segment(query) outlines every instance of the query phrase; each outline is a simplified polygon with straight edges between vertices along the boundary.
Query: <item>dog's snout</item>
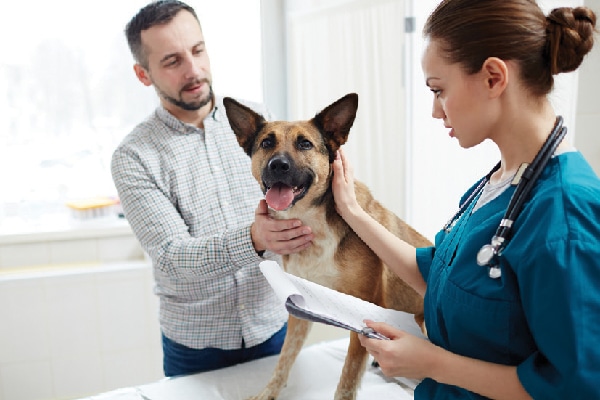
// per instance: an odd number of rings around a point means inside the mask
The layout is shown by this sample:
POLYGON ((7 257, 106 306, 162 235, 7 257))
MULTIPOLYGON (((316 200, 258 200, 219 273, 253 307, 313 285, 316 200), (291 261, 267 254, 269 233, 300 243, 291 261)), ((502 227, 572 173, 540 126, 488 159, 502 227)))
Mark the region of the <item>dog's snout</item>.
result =
POLYGON ((268 167, 271 172, 275 174, 283 174, 288 173, 291 167, 289 159, 284 156, 275 156, 268 162, 268 167))

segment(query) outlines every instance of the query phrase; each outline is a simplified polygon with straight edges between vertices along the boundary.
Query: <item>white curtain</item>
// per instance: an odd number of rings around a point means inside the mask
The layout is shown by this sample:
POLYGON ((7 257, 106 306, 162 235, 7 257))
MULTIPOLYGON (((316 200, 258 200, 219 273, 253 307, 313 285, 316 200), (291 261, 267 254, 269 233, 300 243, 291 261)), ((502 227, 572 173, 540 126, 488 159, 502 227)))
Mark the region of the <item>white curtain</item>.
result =
POLYGON ((403 194, 405 169, 405 89, 403 83, 404 2, 400 0, 357 0, 341 2, 318 2, 318 7, 308 7, 299 12, 288 12, 288 114, 291 119, 308 119, 339 98, 350 92, 356 92, 359 96, 358 114, 345 149, 354 167, 356 176, 370 187, 377 199, 400 216, 404 210, 403 194))

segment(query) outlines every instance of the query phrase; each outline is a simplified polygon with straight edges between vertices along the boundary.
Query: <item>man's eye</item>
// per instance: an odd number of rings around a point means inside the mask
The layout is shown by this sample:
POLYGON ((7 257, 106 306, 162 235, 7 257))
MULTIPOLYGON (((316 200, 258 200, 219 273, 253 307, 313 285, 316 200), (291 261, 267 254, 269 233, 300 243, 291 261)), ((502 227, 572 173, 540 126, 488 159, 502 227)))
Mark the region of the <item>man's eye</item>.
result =
POLYGON ((441 90, 439 89, 431 89, 431 90, 435 97, 439 97, 440 93, 441 95, 441 90))
POLYGON ((308 140, 305 139, 298 142, 297 147, 300 150, 309 150, 313 148, 313 144, 308 140))

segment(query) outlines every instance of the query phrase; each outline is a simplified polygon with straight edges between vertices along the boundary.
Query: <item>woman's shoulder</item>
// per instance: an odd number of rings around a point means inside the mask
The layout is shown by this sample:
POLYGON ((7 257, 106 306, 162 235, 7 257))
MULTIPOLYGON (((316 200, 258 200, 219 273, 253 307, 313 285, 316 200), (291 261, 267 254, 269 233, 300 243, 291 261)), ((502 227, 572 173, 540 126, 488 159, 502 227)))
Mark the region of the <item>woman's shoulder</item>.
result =
POLYGON ((594 203, 600 204, 600 179, 591 166, 579 151, 570 151, 557 156, 551 159, 550 166, 543 177, 541 187, 547 186, 547 188, 551 194, 559 195, 566 200, 585 200, 594 203))
POLYGON ((600 213, 600 179, 579 151, 571 151, 555 157, 550 161, 549 165, 540 178, 540 182, 533 195, 530 205, 539 220, 538 226, 550 229, 551 227, 559 235, 561 225, 566 230, 562 232, 568 236, 577 232, 581 229, 595 230, 595 234, 600 234, 600 222, 597 218, 600 213))

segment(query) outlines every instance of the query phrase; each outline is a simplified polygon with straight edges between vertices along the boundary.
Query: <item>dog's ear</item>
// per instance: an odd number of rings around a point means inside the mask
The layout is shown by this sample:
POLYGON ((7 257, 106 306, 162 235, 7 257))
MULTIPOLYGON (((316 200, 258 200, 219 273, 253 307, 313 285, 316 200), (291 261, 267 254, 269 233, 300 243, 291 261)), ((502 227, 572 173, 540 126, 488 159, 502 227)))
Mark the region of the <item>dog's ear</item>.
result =
POLYGON ((237 138, 239 144, 249 156, 251 155, 256 136, 266 121, 261 115, 230 97, 225 97, 223 101, 228 119, 229 123, 237 138))
POLYGON ((333 162, 336 153, 340 146, 346 143, 349 133, 355 119, 358 106, 358 95, 355 93, 350 93, 330 105, 320 112, 313 118, 313 122, 321 132, 325 141, 327 147, 329 151, 330 158, 330 162, 333 162))

